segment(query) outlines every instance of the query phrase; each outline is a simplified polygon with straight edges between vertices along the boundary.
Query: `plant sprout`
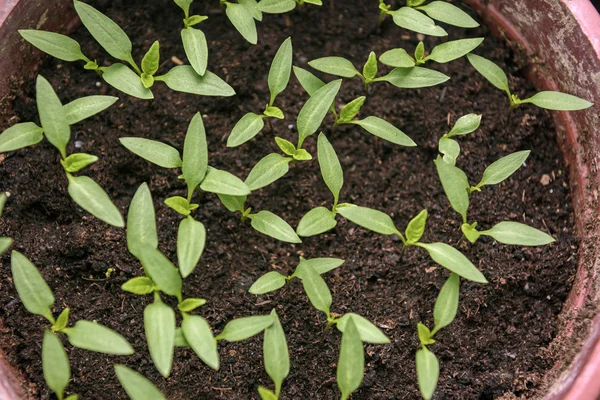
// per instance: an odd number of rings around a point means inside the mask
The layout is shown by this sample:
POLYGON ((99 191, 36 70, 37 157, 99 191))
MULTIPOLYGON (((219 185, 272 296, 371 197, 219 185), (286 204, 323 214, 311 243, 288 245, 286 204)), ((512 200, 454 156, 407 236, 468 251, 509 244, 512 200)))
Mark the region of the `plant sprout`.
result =
MULTIPOLYGON (((13 239, 8 237, 0 237, 0 255, 1 255, 12 245, 13 241, 13 239)), ((3 210, 8 198, 7 194, 4 192, 0 192, 0 217, 2 216, 3 210)))
POLYGON ((449 132, 445 134, 440 138, 438 146, 440 154, 443 154, 443 160, 448 164, 454 166, 460 153, 460 145, 453 137, 465 135, 473 132, 478 129, 482 116, 477 114, 468 114, 459 118, 449 132))
POLYGON ((258 4, 258 9, 265 13, 274 14, 278 14, 285 13, 291 11, 296 8, 297 5, 302 6, 305 4, 310 4, 320 6, 322 6, 322 0, 261 0, 258 4))
POLYGON ((291 38, 287 38, 279 48, 272 62, 268 77, 268 85, 270 93, 270 99, 261 115, 251 112, 246 114, 237 122, 229 136, 227 142, 227 147, 236 147, 250 140, 260 132, 264 127, 264 120, 270 118, 284 119, 284 114, 282 110, 274 105, 274 101, 279 94, 284 91, 288 84, 291 72, 293 55, 291 38))
POLYGON ((255 20, 262 21, 262 12, 258 9, 258 4, 256 0, 237 0, 237 2, 224 0, 220 0, 220 4, 225 6, 226 15, 235 28, 242 36, 247 41, 252 44, 257 45, 258 37, 255 20))
POLYGON ((541 108, 550 110, 569 111, 581 110, 591 107, 593 103, 569 94, 555 91, 545 91, 539 92, 529 98, 523 99, 519 99, 516 95, 511 93, 509 85, 508 78, 502 69, 493 62, 475 54, 468 54, 467 57, 472 66, 495 87, 505 92, 509 99, 511 109, 521 104, 531 103, 541 108))
POLYGON ((450 25, 466 28, 474 28, 480 26, 477 22, 465 12, 459 8, 445 1, 433 1, 425 5, 424 4, 426 0, 407 0, 407 5, 396 10, 390 10, 391 6, 385 3, 385 0, 379 0, 379 7, 380 11, 379 24, 383 22, 388 15, 391 15, 395 24, 400 27, 412 31, 433 36, 447 36, 447 32, 442 28, 435 24, 435 20, 446 23, 450 25))
POLYGON ((182 41, 186 55, 193 69, 198 75, 203 76, 206 72, 208 60, 208 47, 205 35, 203 31, 193 27, 209 18, 207 16, 195 15, 189 15, 189 10, 193 0, 173 0, 184 12, 184 17, 183 21, 184 27, 181 31, 181 35, 182 41))
POLYGON ((43 76, 39 75, 36 82, 36 100, 41 127, 33 122, 19 123, 5 130, 0 136, 0 153, 9 152, 34 145, 42 141, 44 137, 60 152, 61 158, 60 162, 64 170, 69 183, 68 188, 69 195, 79 206, 104 222, 117 227, 123 227, 124 223, 121 213, 113 203, 106 192, 93 180, 86 176, 77 176, 73 175, 98 160, 98 157, 84 153, 74 153, 67 156, 67 146, 71 138, 70 126, 102 111, 112 105, 119 98, 108 96, 89 96, 75 100, 63 106, 60 100, 50 84, 43 76))
MULTIPOLYGON (((109 55, 128 64, 115 63, 107 67, 99 66, 96 60, 91 60, 82 53, 78 42, 65 35, 39 30, 18 30, 22 37, 37 48, 56 58, 69 62, 84 61, 84 69, 97 71, 110 86, 131 96, 143 99, 153 99, 153 94, 150 88, 157 81, 162 81, 172 90, 206 96, 232 96, 236 93, 225 81, 209 71, 205 71, 203 75, 199 75, 193 66, 185 65, 175 67, 163 75, 155 75, 159 67, 159 41, 154 42, 143 58, 140 68, 132 56, 132 42, 125 32, 112 20, 91 6, 79 0, 74 0, 74 7, 83 24, 94 38, 106 51, 109 55)), ((192 16, 187 25, 200 22, 196 16, 192 16)), ((197 32, 194 38, 189 38, 189 42, 199 39, 197 32)), ((199 42, 194 50, 199 52, 199 42)), ((193 36, 189 33, 185 36, 193 36)))
POLYGON ((13 250, 11 256, 11 271, 14 284, 18 294, 24 306, 30 313, 42 316, 47 319, 50 324, 50 329, 45 329, 42 345, 42 363, 44 378, 48 386, 56 395, 59 400, 76 400, 78 395, 72 394, 66 397, 64 393, 71 378, 70 363, 59 334, 64 334, 72 345, 79 348, 111 355, 133 355, 134 350, 127 340, 114 331, 95 322, 80 320, 69 328, 69 308, 65 308, 56 319, 52 311, 55 300, 53 293, 36 267, 20 252, 13 250))
POLYGON ((383 64, 396 68, 410 68, 422 65, 429 61, 433 61, 439 63, 446 63, 453 61, 466 55, 476 48, 483 42, 484 38, 474 38, 470 39, 462 39, 439 44, 432 49, 431 53, 426 56, 423 41, 419 42, 416 48, 413 56, 409 55, 403 48, 396 48, 385 52, 379 57, 379 61, 383 64))

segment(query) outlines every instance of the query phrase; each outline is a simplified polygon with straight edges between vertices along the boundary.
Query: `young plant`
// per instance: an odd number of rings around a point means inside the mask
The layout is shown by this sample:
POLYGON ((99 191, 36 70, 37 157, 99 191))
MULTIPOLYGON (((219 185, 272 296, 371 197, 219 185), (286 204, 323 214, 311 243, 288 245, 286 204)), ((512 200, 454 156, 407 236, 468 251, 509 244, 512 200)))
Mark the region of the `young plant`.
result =
POLYGON ((237 122, 229 136, 227 142, 227 147, 237 147, 256 136, 264 127, 264 120, 271 118, 284 119, 284 114, 282 110, 274 105, 274 101, 279 94, 284 91, 288 84, 291 72, 293 55, 291 38, 287 38, 279 48, 272 62, 268 77, 268 85, 270 93, 270 99, 261 115, 251 112, 246 114, 237 122))
POLYGON ((55 300, 53 293, 36 267, 21 253, 13 250, 11 256, 11 271, 14 285, 24 306, 30 313, 42 316, 50 322, 50 329, 45 329, 42 345, 42 363, 44 378, 48 386, 56 395, 59 400, 77 400, 77 394, 71 394, 65 398, 65 391, 71 378, 71 373, 69 360, 61 340, 61 334, 65 335, 72 346, 91 351, 112 355, 133 355, 134 350, 127 340, 114 331, 98 323, 84 320, 77 321, 73 326, 69 327, 69 308, 65 308, 56 319, 52 311, 55 300))
POLYGON ((539 92, 529 98, 523 99, 519 99, 516 95, 511 93, 507 76, 501 68, 491 61, 474 54, 468 54, 467 57, 472 66, 495 87, 505 92, 509 99, 511 109, 522 104, 530 103, 542 108, 550 110, 569 111, 581 110, 591 107, 593 103, 569 94, 555 91, 545 91, 539 92))
POLYGON ((436 301, 433 314, 434 318, 434 327, 432 331, 424 323, 418 323, 417 328, 419 340, 422 348, 416 351, 416 369, 420 393, 425 400, 430 400, 435 392, 439 376, 439 363, 434 353, 426 347, 435 343, 434 337, 439 330, 451 324, 457 314, 460 288, 460 279, 458 275, 452 273, 442 287, 436 301))
POLYGON ((208 60, 208 47, 205 35, 203 31, 193 27, 209 18, 207 16, 195 15, 189 15, 189 10, 193 0, 173 0, 184 12, 184 17, 183 21, 184 27, 181 31, 181 37, 186 55, 193 69, 199 76, 205 76, 208 60))
MULTIPOLYGON (((186 65, 174 67, 164 75, 155 75, 159 67, 159 42, 155 41, 143 58, 140 68, 132 56, 132 42, 125 32, 112 20, 91 6, 79 0, 74 0, 74 7, 83 24, 94 38, 106 51, 111 57, 126 62, 130 67, 122 63, 115 63, 107 67, 99 66, 96 60, 92 61, 82 53, 79 43, 67 36, 51 32, 36 30, 18 30, 22 37, 37 48, 56 58, 69 62, 84 61, 84 68, 88 70, 94 70, 111 86, 131 96, 143 99, 153 99, 153 94, 150 89, 156 81, 162 81, 172 90, 206 96, 233 96, 235 92, 232 87, 216 75, 206 70, 202 76, 197 73, 192 66, 186 65)), ((194 19, 187 22, 194 23, 194 19)))
POLYGON ((67 156, 67 146, 71 138, 70 126, 98 113, 112 105, 119 98, 108 96, 90 96, 77 99, 63 106, 60 100, 50 84, 43 76, 38 75, 36 83, 36 101, 41 127, 33 122, 19 123, 7 129, 0 134, 0 153, 12 151, 34 145, 42 141, 44 137, 60 152, 61 158, 60 162, 68 180, 68 192, 71 197, 79 206, 104 222, 117 227, 124 227, 124 222, 120 212, 110 199, 107 193, 93 180, 86 176, 76 176, 72 175, 98 160, 98 157, 84 153, 74 153, 67 156))
POLYGON ((471 52, 483 42, 484 38, 474 38, 470 39, 462 39, 443 43, 436 46, 432 49, 431 53, 426 56, 424 45, 422 41, 417 45, 413 56, 409 55, 407 51, 401 48, 396 48, 385 52, 379 57, 379 61, 383 64, 396 68, 410 68, 424 64, 428 61, 433 61, 439 63, 448 63, 464 56, 471 52))
POLYGON ((166 400, 166 398, 152 383, 152 382, 139 373, 123 365, 117 364, 114 366, 115 374, 131 400, 166 400))
POLYGON ((235 28, 243 37, 247 41, 252 44, 257 44, 258 38, 255 19, 257 21, 262 21, 262 13, 259 9, 258 4, 256 0, 237 0, 237 2, 224 0, 220 0, 220 4, 225 6, 226 15, 235 28))
POLYGON ((477 114, 468 114, 459 118, 449 132, 443 135, 438 144, 439 151, 443 156, 443 161, 450 165, 454 166, 460 153, 460 145, 453 137, 465 135, 473 132, 478 129, 482 116, 477 114))
POLYGON ((395 24, 400 27, 405 29, 424 34, 434 36, 447 36, 447 32, 442 28, 435 24, 435 20, 446 23, 450 25, 466 28, 474 28, 480 26, 477 22, 465 12, 459 8, 445 1, 433 1, 425 5, 424 4, 426 0, 407 0, 407 5, 396 10, 391 10, 391 6, 385 3, 385 0, 379 0, 379 7, 380 11, 379 22, 379 26, 383 22, 388 15, 391 15, 395 24))
POLYGON ((351 78, 358 76, 363 82, 366 90, 373 82, 387 82, 399 88, 421 88, 435 86, 451 79, 443 73, 433 70, 415 66, 408 68, 395 68, 386 75, 377 77, 378 69, 377 55, 372 51, 363 67, 363 73, 359 72, 350 61, 342 57, 332 56, 320 58, 313 60, 308 63, 312 68, 325 73, 346 78, 351 78))
MULTIPOLYGON (((13 239, 8 237, 0 237, 0 255, 2 255, 12 244, 13 243, 13 239)), ((6 193, 4 192, 0 192, 0 217, 2 216, 3 210, 6 203, 8 197, 6 193)))
POLYGON ((262 12, 270 14, 280 14, 285 13, 291 11, 296 8, 297 5, 302 6, 305 4, 310 4, 320 6, 322 6, 322 0, 261 0, 258 4, 257 8, 262 12))

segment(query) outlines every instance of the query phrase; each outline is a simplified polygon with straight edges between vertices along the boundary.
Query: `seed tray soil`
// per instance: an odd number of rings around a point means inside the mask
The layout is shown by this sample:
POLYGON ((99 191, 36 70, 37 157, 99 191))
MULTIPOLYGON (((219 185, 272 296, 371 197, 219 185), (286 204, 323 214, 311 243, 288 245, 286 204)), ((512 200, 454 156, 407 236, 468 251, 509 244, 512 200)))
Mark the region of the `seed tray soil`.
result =
MULTIPOLYGON (((430 211, 424 241, 443 241, 458 247, 490 279, 488 286, 462 281, 460 306, 456 321, 441 332, 432 348, 442 364, 437 399, 486 399, 517 396, 536 397, 546 372, 558 356, 550 345, 557 332, 559 313, 570 288, 576 268, 577 246, 566 169, 555 141, 555 132, 549 113, 527 105, 509 114, 506 95, 488 83, 463 59, 451 63, 427 65, 452 77, 448 83, 433 88, 406 90, 374 83, 360 116, 377 115, 399 127, 419 145, 411 149, 393 145, 352 126, 332 131, 330 116, 323 125, 340 158, 346 179, 340 200, 388 212, 401 230, 422 208, 430 211), (527 163, 508 180, 473 195, 469 219, 485 229, 502 220, 521 221, 548 232, 558 240, 552 245, 534 248, 501 245, 485 237, 473 246, 461 239, 459 216, 451 210, 433 166, 438 140, 461 114, 483 113, 481 128, 459 141, 463 150, 458 162, 475 184, 488 164, 513 151, 532 149, 527 163)), ((308 69, 307 60, 328 55, 341 55, 361 66, 371 49, 377 53, 399 46, 414 51, 418 35, 398 28, 389 19, 378 32, 376 1, 326 1, 323 7, 306 6, 284 16, 266 15, 259 25, 259 45, 251 46, 238 35, 214 1, 195 1, 192 12, 211 16, 201 27, 209 38, 209 67, 236 88, 236 97, 215 98, 176 93, 157 83, 153 102, 135 99, 115 91, 91 71, 44 56, 38 70, 25 79, 9 101, 13 111, 0 127, 36 119, 34 73, 48 77, 64 103, 89 94, 111 94, 121 99, 108 110, 73 127, 72 149, 99 155, 101 159, 84 172, 100 182, 124 214, 138 185, 148 181, 155 200, 161 249, 174 261, 179 216, 162 203, 166 197, 186 193, 177 171, 161 169, 128 152, 117 140, 123 136, 137 136, 163 141, 181 149, 189 120, 200 111, 207 130, 211 165, 245 177, 257 160, 276 149, 274 135, 296 141, 295 119, 307 96, 294 77, 275 103, 287 113, 250 142, 233 150, 224 146, 228 133, 245 111, 261 112, 269 98, 266 81, 269 65, 281 41, 293 37, 294 64, 308 69)), ((431 324, 434 301, 449 272, 433 263, 423 251, 412 247, 402 257, 400 241, 369 232, 341 218, 336 229, 295 246, 261 235, 222 206, 214 194, 200 194, 195 216, 208 228, 207 246, 198 268, 184 283, 184 297, 205 297, 209 302, 198 311, 218 332, 233 318, 267 313, 275 306, 286 332, 291 354, 291 372, 284 384, 282 399, 338 399, 335 372, 341 336, 336 329, 324 334, 324 317, 311 307, 298 282, 275 294, 257 297, 246 292, 253 281, 270 270, 291 273, 299 257, 340 257, 346 264, 325 277, 333 295, 334 313, 356 312, 372 320, 392 339, 389 345, 366 345, 366 377, 353 399, 418 399, 414 359, 418 343, 415 325, 421 321, 431 324)), ((56 312, 69 305, 72 320, 93 319, 122 333, 137 350, 131 357, 106 356, 67 346, 74 376, 68 390, 88 399, 126 399, 111 366, 123 362, 148 377, 171 399, 257 399, 257 385, 272 385, 262 366, 262 338, 220 344, 221 370, 213 373, 190 349, 177 349, 171 377, 163 380, 151 363, 143 333, 143 309, 152 299, 124 293, 119 286, 128 279, 143 274, 139 262, 127 252, 125 231, 108 226, 79 209, 67 194, 67 184, 56 149, 45 143, 0 157, 0 190, 12 193, 0 224, 0 234, 15 238, 14 248, 23 252, 38 266, 56 295, 56 312), (106 279, 108 267, 117 270, 106 279)), ((0 303, 1 347, 22 378, 30 398, 52 399, 42 376, 41 345, 45 321, 28 313, 18 299, 10 274, 9 254, 2 256, 0 303)), ((182 13, 175 5, 163 0, 127 1, 89 1, 123 26, 133 40, 135 57, 139 60, 155 39, 161 40, 162 73, 175 65, 170 57, 185 58, 179 35, 182 13)), ((293 165, 286 177, 248 198, 254 210, 270 210, 296 226, 302 215, 317 205, 331 206, 332 198, 320 176, 317 159, 293 165)), ((449 28, 449 38, 487 37, 475 52, 495 61, 510 73, 511 86, 520 97, 535 92, 520 72, 526 61, 516 50, 494 40, 484 27, 471 30, 449 28)), ((109 60, 83 27, 73 34, 90 58, 109 60)), ((345 79, 338 102, 345 103, 364 93, 361 81, 345 79)), ((307 149, 316 157, 316 136, 307 139, 307 149)), ((425 38, 427 50, 446 39, 425 38)))

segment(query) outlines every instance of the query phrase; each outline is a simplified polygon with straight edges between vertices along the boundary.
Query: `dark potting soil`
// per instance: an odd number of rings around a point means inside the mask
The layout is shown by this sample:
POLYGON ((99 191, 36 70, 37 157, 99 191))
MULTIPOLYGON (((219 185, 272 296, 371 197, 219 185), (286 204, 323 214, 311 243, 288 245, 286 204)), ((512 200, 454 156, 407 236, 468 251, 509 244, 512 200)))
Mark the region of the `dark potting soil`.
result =
MULTIPOLYGON (((548 347, 556 334, 558 314, 570 288, 575 271, 577 246, 565 166, 555 142, 555 133, 549 113, 527 105, 508 115, 508 99, 472 69, 465 58, 451 63, 427 65, 452 77, 448 83, 428 89, 404 90, 384 84, 374 84, 360 115, 378 115, 399 127, 419 144, 414 149, 393 145, 352 126, 332 132, 330 116, 323 127, 340 157, 346 179, 340 200, 387 211, 401 230, 424 207, 430 212, 424 241, 443 241, 458 247, 490 279, 488 286, 462 281, 460 307, 456 320, 438 336, 432 348, 441 362, 437 399, 493 399, 508 393, 533 397, 556 356, 548 347), (457 163, 475 183, 487 165, 510 152, 526 149, 533 150, 525 165, 505 182, 473 195, 469 219, 485 229, 503 220, 521 221, 548 232, 558 240, 552 245, 534 248, 502 245, 483 237, 475 246, 461 240, 460 218, 451 210, 433 166, 438 140, 460 116, 469 113, 483 113, 481 128, 459 139, 463 152, 457 163)), ((124 215, 137 186, 148 181, 155 200, 161 249, 174 261, 179 216, 163 204, 165 197, 185 194, 185 185, 177 179, 178 171, 161 169, 126 151, 117 138, 133 135, 162 141, 181 149, 189 120, 201 111, 207 131, 211 165, 245 177, 256 162, 270 152, 277 152, 274 135, 296 141, 295 119, 307 96, 294 77, 275 103, 285 111, 287 120, 274 122, 252 141, 236 149, 227 149, 224 141, 237 120, 248 111, 261 112, 268 99, 267 72, 278 46, 288 35, 293 38, 294 64, 308 69, 307 61, 326 55, 342 55, 361 67, 371 49, 379 54, 396 46, 414 50, 418 35, 401 29, 388 20, 377 32, 377 1, 328 2, 322 7, 307 6, 283 16, 266 15, 259 25, 259 45, 251 46, 235 31, 216 2, 196 2, 191 11, 211 17, 200 26, 208 36, 210 51, 209 69, 226 79, 238 92, 234 98, 215 98, 176 93, 157 83, 153 102, 135 99, 118 92, 81 66, 44 57, 38 72, 48 78, 64 103, 89 94, 119 95, 120 101, 108 110, 72 127, 71 149, 97 154, 101 160, 85 171, 106 189, 124 215)), ((411 249, 401 258, 401 242, 365 230, 343 220, 329 233, 292 245, 261 235, 222 206, 214 194, 200 194, 195 215, 208 229, 207 246, 198 268, 184 283, 184 296, 209 299, 199 311, 218 332, 233 318, 264 314, 276 307, 289 341, 292 368, 283 388, 283 399, 338 399, 335 372, 341 335, 336 329, 324 335, 324 316, 311 307, 298 282, 273 295, 256 297, 246 292, 253 281, 268 271, 292 272, 300 257, 342 257, 346 264, 325 276, 333 295, 334 313, 356 312, 372 320, 392 339, 390 345, 366 345, 365 380, 353 399, 418 399, 414 358, 418 343, 415 325, 422 320, 431 326, 433 304, 449 272, 432 262, 422 250, 411 249)), ((128 279, 143 274, 139 262, 127 252, 124 230, 110 227, 81 210, 67 195, 67 185, 57 151, 46 141, 31 148, 0 156, 0 190, 12 193, 0 223, 0 234, 15 238, 14 246, 37 265, 56 295, 56 312, 70 306, 72 320, 96 320, 122 333, 137 350, 132 357, 107 356, 67 346, 74 377, 67 391, 89 399, 126 399, 113 371, 113 363, 124 363, 150 378, 171 399, 257 399, 257 385, 272 386, 262 364, 262 337, 239 343, 220 343, 221 369, 214 373, 189 349, 176 349, 172 377, 163 380, 151 363, 143 334, 143 309, 152 299, 124 293, 119 286, 128 279), (105 278, 108 267, 117 271, 105 278)), ((0 303, 1 346, 24 380, 25 388, 32 398, 53 399, 42 378, 41 343, 45 321, 28 313, 16 296, 8 254, 2 256, 0 303)), ((171 57, 185 58, 179 35, 182 13, 171 1, 91 1, 120 24, 133 40, 135 57, 139 60, 154 40, 161 40, 162 74, 175 65, 171 57)), ((331 206, 332 198, 321 178, 316 159, 293 166, 284 178, 250 196, 248 204, 257 210, 271 210, 295 227, 304 213, 319 205, 331 206)), ((519 96, 531 95, 534 87, 522 77, 517 52, 492 38, 485 27, 469 30, 449 28, 450 38, 487 37, 475 52, 493 60, 510 73, 510 85, 519 96)), ((37 121, 33 73, 14 91, 14 116, 0 125, 3 129, 19 121, 37 121)), ((89 57, 109 60, 84 28, 73 34, 89 57)), ((360 80, 344 80, 337 104, 343 104, 365 93, 360 80)), ((426 49, 446 40, 426 37, 426 49)), ((316 156, 316 135, 305 145, 316 156)))

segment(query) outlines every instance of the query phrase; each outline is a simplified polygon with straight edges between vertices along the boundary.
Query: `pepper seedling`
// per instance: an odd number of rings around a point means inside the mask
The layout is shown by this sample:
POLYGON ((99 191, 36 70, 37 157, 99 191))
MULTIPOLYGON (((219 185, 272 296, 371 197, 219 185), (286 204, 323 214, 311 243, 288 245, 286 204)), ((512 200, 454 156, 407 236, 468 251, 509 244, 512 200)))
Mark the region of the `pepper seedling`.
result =
POLYGON ((459 118, 449 132, 443 135, 440 139, 438 145, 439 151, 443 156, 443 161, 450 165, 454 166, 460 153, 460 144, 452 137, 466 135, 475 131, 478 129, 480 124, 482 115, 478 114, 468 114, 459 118))
POLYGON ((208 60, 208 46, 205 35, 203 31, 193 27, 209 18, 207 16, 197 15, 190 15, 190 6, 194 0, 173 0, 183 11, 184 15, 183 21, 184 27, 181 31, 181 37, 185 53, 193 69, 198 75, 203 76, 206 72, 208 60))
POLYGON ((296 8, 297 5, 302 6, 306 4, 310 4, 320 6, 322 6, 322 0, 261 0, 258 4, 257 8, 262 12, 270 14, 280 14, 285 13, 291 11, 296 8))
MULTIPOLYGON (((13 242, 13 239, 8 237, 0 237, 0 255, 1 255, 6 252, 13 242)), ((0 192, 0 217, 2 216, 3 210, 8 198, 6 192, 0 192)))
POLYGON ((67 156, 67 146, 71 138, 70 126, 98 113, 111 106, 119 98, 108 96, 90 96, 77 99, 63 106, 60 100, 49 82, 39 74, 36 81, 36 101, 41 127, 33 122, 19 123, 7 129, 0 134, 0 153, 12 151, 34 145, 42 141, 44 137, 60 152, 61 158, 60 162, 68 180, 68 192, 70 196, 79 206, 104 222, 117 227, 124 227, 124 223, 121 213, 113 203, 106 192, 93 180, 86 176, 76 176, 72 175, 99 160, 96 156, 85 153, 74 153, 67 156))
POLYGON ((484 38, 474 38, 470 39, 462 39, 453 41, 449 41, 438 45, 433 48, 430 54, 426 55, 424 44, 421 40, 416 48, 413 57, 405 50, 401 48, 397 48, 389 50, 384 53, 379 57, 379 61, 383 64, 396 68, 410 68, 422 65, 429 61, 433 61, 439 63, 448 63, 464 56, 471 52, 483 42, 484 38))
POLYGON ((324 57, 313 60, 308 63, 312 68, 325 73, 346 78, 353 78, 357 76, 362 80, 366 91, 373 82, 387 82, 399 88, 421 88, 434 86, 445 82, 450 79, 447 75, 437 71, 421 67, 413 66, 409 68, 395 68, 386 75, 378 77, 378 63, 376 53, 371 51, 366 62, 363 67, 363 73, 359 72, 354 66, 352 62, 342 57, 336 56, 332 56, 324 57))
POLYGON ((501 68, 491 61, 475 54, 468 54, 467 57, 472 66, 487 80, 495 87, 505 92, 509 99, 511 109, 522 104, 530 103, 542 108, 550 110, 571 111, 586 109, 594 104, 573 95, 555 91, 545 91, 539 92, 529 98, 521 99, 516 95, 511 93, 507 76, 501 68))
POLYGON ((235 125, 227 140, 227 147, 237 147, 256 136, 264 127, 264 121, 270 118, 284 119, 284 112, 273 104, 277 96, 284 91, 288 84, 291 75, 293 52, 291 38, 287 38, 280 46, 274 58, 269 71, 268 80, 268 85, 270 93, 270 99, 262 114, 250 113, 245 114, 235 125))
POLYGON ((235 92, 232 87, 212 72, 206 71, 202 76, 197 74, 193 67, 189 65, 176 66, 163 75, 155 75, 159 67, 159 42, 155 41, 143 58, 140 68, 132 57, 132 42, 125 32, 112 20, 91 6, 79 0, 74 0, 74 7, 82 23, 94 38, 106 51, 109 55, 130 65, 115 63, 107 67, 99 65, 96 60, 92 61, 82 53, 79 43, 70 37, 56 33, 39 30, 18 30, 22 37, 37 48, 56 58, 69 62, 85 61, 84 69, 93 70, 100 74, 107 83, 117 89, 131 96, 143 99, 150 99, 154 97, 150 87, 157 81, 163 81, 171 90, 206 96, 233 96, 235 92))
POLYGON ((380 11, 379 22, 379 26, 383 22, 388 15, 392 16, 394 23, 399 27, 423 34, 434 36, 447 36, 447 32, 441 27, 435 24, 435 20, 446 23, 450 25, 466 28, 474 28, 479 26, 479 23, 458 7, 444 1, 433 1, 425 5, 424 4, 426 0, 407 0, 406 6, 400 8, 396 10, 391 10, 391 6, 385 3, 385 0, 379 0, 379 7, 380 11))
POLYGON ((55 300, 53 293, 39 271, 31 261, 20 252, 13 250, 11 256, 11 270, 13 282, 18 295, 27 311, 33 314, 42 316, 48 320, 51 325, 50 329, 45 329, 42 345, 42 365, 44 378, 48 386, 56 395, 59 400, 76 400, 78 395, 72 394, 66 397, 64 393, 71 378, 71 372, 69 360, 59 335, 64 334, 72 346, 91 351, 112 355, 130 355, 134 353, 134 349, 126 339, 114 331, 98 323, 84 320, 77 321, 73 326, 69 327, 69 308, 65 308, 56 319, 52 311, 55 300))

